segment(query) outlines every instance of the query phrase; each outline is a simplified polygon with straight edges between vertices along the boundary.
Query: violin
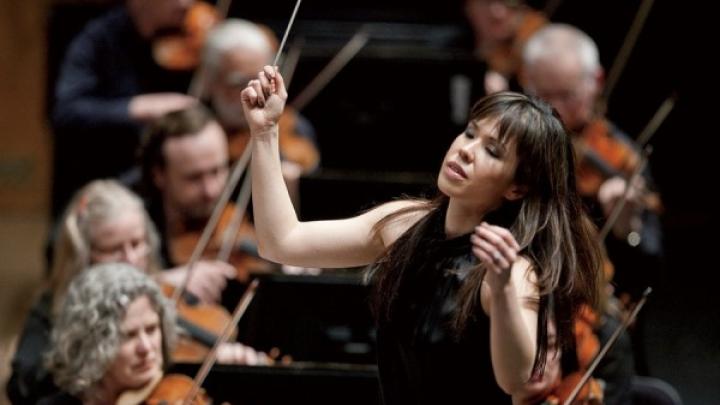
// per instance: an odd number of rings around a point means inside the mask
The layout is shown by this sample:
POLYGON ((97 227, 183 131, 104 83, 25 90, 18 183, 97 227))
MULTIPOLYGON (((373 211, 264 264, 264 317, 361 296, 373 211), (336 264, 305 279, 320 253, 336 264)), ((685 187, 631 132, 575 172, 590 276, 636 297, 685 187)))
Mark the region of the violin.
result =
MULTIPOLYGON (((234 243, 235 248, 231 250, 228 262, 236 268, 237 272, 236 280, 244 284, 248 282, 250 274, 259 273, 266 273, 274 270, 274 265, 260 258, 257 253, 255 233, 254 228, 245 217, 241 224, 234 243)), ((170 258, 175 263, 188 263, 195 247, 200 239, 203 228, 200 224, 185 224, 184 228, 170 236, 168 246, 170 258)), ((203 254, 204 258, 213 259, 217 257, 223 244, 226 229, 231 225, 232 219, 237 209, 232 203, 225 206, 218 224, 213 233, 210 241, 203 254)))
POLYGON ((180 404, 197 405, 209 405, 213 403, 203 389, 188 402, 186 400, 193 386, 193 379, 187 376, 179 374, 170 374, 163 377, 155 387, 144 403, 148 405, 180 404))
POLYGON ((183 25, 178 31, 159 36, 153 41, 153 56, 157 64, 169 70, 182 71, 190 71, 199 65, 201 53, 208 32, 220 21, 220 17, 215 8, 204 1, 195 1, 186 14, 183 25))
POLYGON ((640 162, 640 156, 631 146, 610 135, 609 123, 603 119, 596 119, 586 126, 580 135, 573 138, 573 144, 576 152, 579 157, 576 174, 577 178, 578 190, 582 196, 595 196, 603 182, 611 177, 618 176, 628 177, 640 162))
MULTIPOLYGON (((116 405, 137 405, 141 404, 148 405, 178 405, 185 404, 185 400, 193 387, 193 380, 187 376, 179 374, 160 375, 160 376, 138 390, 125 391, 116 401, 116 405)), ((213 404, 211 400, 202 388, 187 405, 208 405, 213 404)))
MULTIPOLYGON (((576 344, 576 352, 579 369, 563 377, 546 398, 542 405, 556 405, 565 404, 575 388, 580 382, 584 374, 600 350, 600 343, 592 328, 598 320, 598 316, 590 307, 584 306, 574 321, 574 333, 576 344)), ((593 405, 602 404, 604 395, 602 386, 596 379, 590 378, 582 387, 573 404, 593 405)))
MULTIPOLYGON (((583 196, 590 197, 595 197, 604 181, 612 177, 618 177, 628 178, 641 162, 643 158, 633 145, 611 136, 610 124, 604 119, 596 119, 586 126, 582 133, 578 136, 573 138, 573 143, 578 159, 576 174, 579 193, 583 196)), ((644 206, 654 212, 662 212, 662 203, 657 194, 643 188, 641 192, 641 200, 644 206)))
MULTIPOLYGON (((545 400, 541 405, 563 405, 567 400, 575 387, 579 384, 583 374, 579 372, 574 372, 562 378, 561 382, 545 400)), ((596 379, 590 378, 581 389, 577 397, 572 404, 593 405, 602 405, 604 396, 602 387, 596 379)))
MULTIPOLYGON (((307 173, 316 168, 319 163, 319 153, 316 147, 308 138, 301 135, 296 132, 298 114, 297 110, 290 107, 286 107, 282 114, 278 124, 279 126, 279 147, 281 156, 286 160, 298 164, 301 168, 303 173, 307 173)), ((229 145, 230 161, 236 161, 243 154, 250 140, 250 135, 248 130, 244 130, 239 132, 229 135, 229 145)))
MULTIPOLYGON (((197 302, 192 302, 186 297, 177 304, 177 323, 188 335, 181 334, 171 356, 174 362, 185 363, 200 363, 207 355, 210 349, 231 319, 230 313, 222 306, 197 302)), ((164 283, 161 287, 164 294, 168 297, 172 296, 175 288, 164 283)), ((231 336, 234 339, 237 335, 237 329, 234 329, 231 336)))

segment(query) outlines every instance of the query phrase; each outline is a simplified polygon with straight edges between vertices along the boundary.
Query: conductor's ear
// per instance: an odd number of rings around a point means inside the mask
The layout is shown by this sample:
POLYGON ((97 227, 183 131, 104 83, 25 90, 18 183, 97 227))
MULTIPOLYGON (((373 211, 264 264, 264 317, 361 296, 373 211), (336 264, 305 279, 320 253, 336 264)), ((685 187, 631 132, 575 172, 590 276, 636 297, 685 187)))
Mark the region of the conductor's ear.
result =
POLYGON ((513 183, 504 194, 504 198, 510 201, 515 201, 522 198, 526 195, 528 190, 527 186, 517 184, 513 183))

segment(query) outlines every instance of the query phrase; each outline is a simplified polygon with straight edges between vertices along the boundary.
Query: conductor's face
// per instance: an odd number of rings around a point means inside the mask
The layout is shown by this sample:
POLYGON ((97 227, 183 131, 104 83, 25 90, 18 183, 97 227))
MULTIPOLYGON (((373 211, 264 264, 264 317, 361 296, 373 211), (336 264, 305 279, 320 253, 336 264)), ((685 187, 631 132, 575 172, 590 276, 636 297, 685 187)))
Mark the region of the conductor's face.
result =
POLYGON ((517 159, 515 142, 511 139, 504 142, 499 141, 495 120, 485 120, 471 121, 465 131, 458 136, 450 147, 445 157, 438 179, 438 186, 440 190, 451 198, 485 212, 496 208, 502 203, 503 199, 513 200, 522 197, 521 189, 514 184, 514 177, 517 164, 517 159))

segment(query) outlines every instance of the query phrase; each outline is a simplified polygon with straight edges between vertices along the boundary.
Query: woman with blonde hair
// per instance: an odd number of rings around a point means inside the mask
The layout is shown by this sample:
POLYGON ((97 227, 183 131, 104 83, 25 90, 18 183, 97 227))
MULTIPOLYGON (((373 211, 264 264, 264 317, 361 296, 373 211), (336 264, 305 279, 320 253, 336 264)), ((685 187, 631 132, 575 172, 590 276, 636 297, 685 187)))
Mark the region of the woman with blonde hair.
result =
MULTIPOLYGON (((12 364, 13 373, 7 385, 8 398, 15 404, 31 403, 42 395, 56 390, 42 363, 41 357, 48 349, 50 332, 57 312, 72 279, 93 264, 116 262, 127 263, 153 276, 158 282, 176 286, 183 281, 187 271, 184 266, 162 271, 158 234, 139 197, 121 184, 113 180, 95 180, 78 191, 69 205, 59 224, 59 233, 54 245, 54 257, 47 286, 27 317, 12 364)), ((187 290, 203 301, 217 301, 226 282, 226 277, 235 275, 235 269, 228 264, 218 261, 201 261, 196 264, 196 271, 187 290)), ((255 364, 265 356, 248 347, 237 343, 223 345, 218 356, 219 362, 255 364)))

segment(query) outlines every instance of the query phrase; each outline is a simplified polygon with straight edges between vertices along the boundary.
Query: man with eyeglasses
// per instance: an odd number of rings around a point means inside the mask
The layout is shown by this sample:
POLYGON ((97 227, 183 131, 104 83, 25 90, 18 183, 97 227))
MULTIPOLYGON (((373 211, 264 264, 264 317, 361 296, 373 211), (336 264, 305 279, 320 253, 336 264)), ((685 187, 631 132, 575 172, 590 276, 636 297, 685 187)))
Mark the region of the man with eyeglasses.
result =
MULTIPOLYGON (((609 121, 599 110, 604 81, 604 71, 599 62, 598 48, 593 40, 581 30, 567 24, 550 24, 537 32, 528 40, 523 51, 520 81, 525 92, 545 100, 555 108, 573 137, 576 153, 578 187, 600 228, 605 224, 614 207, 623 196, 633 164, 637 164, 638 149, 632 140, 609 121), (597 144, 610 145, 615 150, 628 154, 617 160, 597 148, 597 144)), ((662 260, 661 230, 658 214, 661 203, 657 192, 652 189, 650 171, 646 168, 630 192, 625 208, 605 241, 610 262, 606 267, 613 270, 606 272, 609 290, 611 277, 620 301, 611 298, 607 302, 626 303, 638 298, 642 291, 657 280, 662 260), (647 202, 655 200, 655 205, 647 202)), ((636 350, 634 357, 629 337, 626 332, 600 365, 596 375, 607 383, 605 395, 606 404, 625 403, 647 385, 637 377, 633 377, 640 350, 636 350)), ((619 321, 617 309, 623 305, 608 305, 595 331, 603 344, 619 321)))
MULTIPOLYGON (((230 157, 233 162, 242 154, 249 139, 249 132, 241 102, 241 93, 251 79, 255 79, 264 66, 271 63, 277 47, 275 35, 265 27, 246 20, 238 19, 228 19, 210 32, 204 47, 202 63, 205 95, 221 124, 228 135, 230 157)), ((283 162, 282 170, 293 199, 297 201, 299 177, 315 169, 319 161, 319 153, 315 144, 315 135, 311 123, 297 113, 285 113, 281 121, 281 126, 293 143, 293 150, 289 150, 285 137, 281 136, 280 147, 283 162)))
MULTIPOLYGON (((623 195, 629 176, 639 160, 638 148, 631 139, 610 122, 598 109, 604 81, 604 71, 599 62, 597 46, 589 36, 575 27, 563 24, 552 24, 537 32, 528 42, 524 49, 521 82, 525 91, 549 102, 558 112, 567 128, 573 133, 578 159, 578 189, 595 212, 599 227, 603 226, 615 205, 623 195), (598 145, 605 146, 610 152, 600 149, 598 145)), ((661 206, 658 193, 652 189, 650 171, 646 169, 631 190, 626 206, 607 241, 609 255, 615 267, 615 280, 620 295, 637 298, 643 290, 655 280, 662 252, 660 226, 658 216, 661 206)))

